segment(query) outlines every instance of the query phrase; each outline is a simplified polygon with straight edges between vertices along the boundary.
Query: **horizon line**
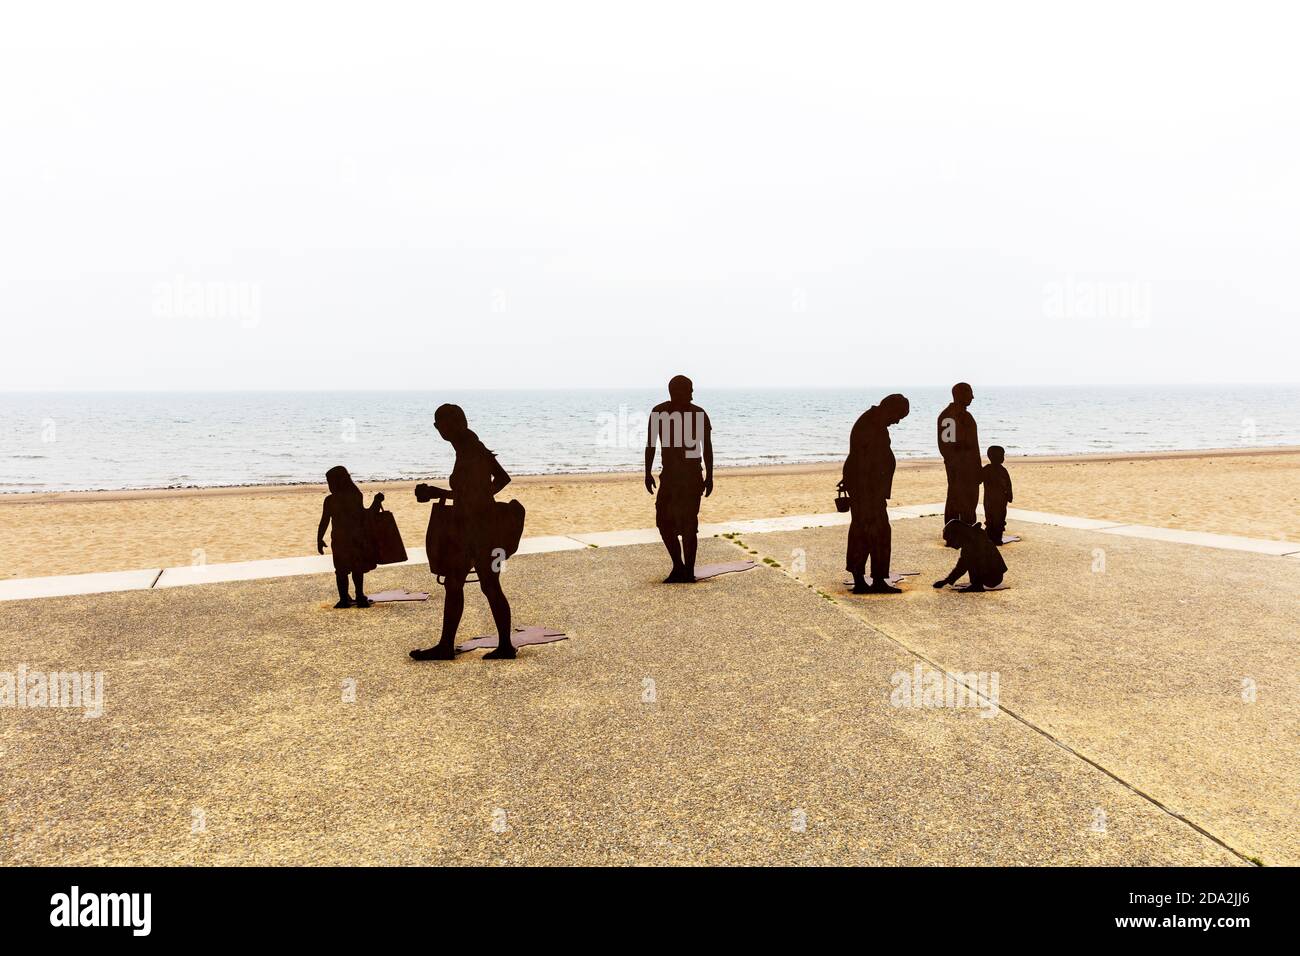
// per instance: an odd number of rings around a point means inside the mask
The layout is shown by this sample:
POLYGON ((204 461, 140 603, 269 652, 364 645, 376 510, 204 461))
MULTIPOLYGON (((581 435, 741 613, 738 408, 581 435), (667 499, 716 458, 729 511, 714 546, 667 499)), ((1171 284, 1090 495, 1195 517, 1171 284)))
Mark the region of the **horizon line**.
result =
MULTIPOLYGON (((665 386, 661 383, 648 385, 628 384, 606 385, 556 386, 551 385, 494 387, 449 385, 436 387, 385 388, 377 387, 343 388, 245 387, 239 388, 78 388, 0 389, 0 395, 81 394, 187 394, 306 393, 394 393, 425 394, 443 392, 554 392, 662 390, 665 386)), ((1030 383, 977 383, 974 386, 985 388, 1066 389, 1167 388, 1300 387, 1300 381, 1216 382, 1030 383)), ((806 390, 814 391, 861 390, 884 388, 952 388, 949 383, 913 383, 888 385, 882 383, 813 385, 766 384, 707 386, 706 391, 750 390, 755 391, 806 390)))

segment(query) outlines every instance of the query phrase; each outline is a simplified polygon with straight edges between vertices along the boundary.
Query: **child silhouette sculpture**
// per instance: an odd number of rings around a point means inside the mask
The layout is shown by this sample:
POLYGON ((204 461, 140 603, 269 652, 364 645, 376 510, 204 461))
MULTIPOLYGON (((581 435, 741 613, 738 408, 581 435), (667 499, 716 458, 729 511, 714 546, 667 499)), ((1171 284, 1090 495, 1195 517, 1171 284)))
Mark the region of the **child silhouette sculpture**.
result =
POLYGON ((970 586, 960 589, 965 593, 981 592, 996 587, 1002 583, 1007 567, 999 552, 978 523, 968 524, 957 518, 945 523, 943 530, 943 540, 948 547, 960 549, 959 561, 946 578, 934 582, 933 587, 938 588, 953 584, 965 574, 969 574, 970 586))
MULTIPOLYGON (((368 608, 373 604, 364 594, 363 585, 364 574, 377 566, 366 528, 366 518, 362 493, 352 480, 346 468, 340 465, 332 468, 325 474, 330 492, 325 498, 319 526, 317 543, 318 553, 323 554, 325 546, 324 537, 326 529, 332 525, 330 544, 335 572, 339 601, 333 607, 340 609, 351 607, 368 608), (356 594, 355 602, 350 596, 348 590, 348 576, 351 575, 356 594)), ((371 510, 377 510, 384 499, 383 493, 377 493, 372 501, 371 510)))
POLYGON ((1002 546, 1006 523, 1007 505, 1013 501, 1012 483, 1009 474, 1003 464, 1005 456, 1004 448, 995 445, 989 447, 987 453, 989 464, 985 465, 980 473, 984 491, 985 526, 988 537, 997 546, 1002 546))

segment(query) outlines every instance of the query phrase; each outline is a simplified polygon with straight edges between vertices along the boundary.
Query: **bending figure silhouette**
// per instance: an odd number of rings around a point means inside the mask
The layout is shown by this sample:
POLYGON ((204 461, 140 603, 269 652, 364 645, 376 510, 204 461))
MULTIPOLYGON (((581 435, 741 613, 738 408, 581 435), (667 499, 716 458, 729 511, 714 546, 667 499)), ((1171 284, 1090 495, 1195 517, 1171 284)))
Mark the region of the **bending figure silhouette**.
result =
POLYGON ((901 593, 901 589, 888 584, 892 537, 886 502, 892 494, 892 481, 896 466, 888 429, 909 414, 910 404, 905 396, 896 393, 887 396, 860 416, 853 426, 850 437, 850 450, 844 465, 840 487, 849 494, 851 517, 847 545, 846 568, 853 577, 852 593, 901 593), (871 585, 866 583, 866 565, 869 557, 871 564, 871 585))

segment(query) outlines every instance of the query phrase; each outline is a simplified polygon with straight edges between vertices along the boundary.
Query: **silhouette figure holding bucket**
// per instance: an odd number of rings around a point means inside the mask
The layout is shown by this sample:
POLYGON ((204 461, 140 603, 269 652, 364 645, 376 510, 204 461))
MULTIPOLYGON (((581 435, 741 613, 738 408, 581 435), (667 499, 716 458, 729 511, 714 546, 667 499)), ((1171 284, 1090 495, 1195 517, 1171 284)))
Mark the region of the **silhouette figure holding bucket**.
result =
POLYGON ((853 579, 852 593, 901 593, 901 589, 891 586, 888 581, 891 556, 892 536, 887 509, 896 465, 888 429, 908 415, 911 406, 902 394, 890 394, 862 414, 852 427, 849 453, 844 465, 840 489, 848 494, 851 514, 847 546, 846 567, 853 579), (872 584, 866 583, 866 565, 870 557, 872 584))
MULTIPOLYGON (((496 518, 494 496, 507 486, 512 479, 467 424, 465 413, 458 405, 444 404, 436 409, 434 423, 439 435, 454 447, 456 458, 446 489, 422 483, 415 487, 416 499, 424 503, 436 499, 452 501, 438 556, 431 555, 431 567, 438 560, 446 591, 440 640, 434 647, 409 652, 415 660, 452 660, 455 655, 455 637, 464 607, 464 586, 471 570, 477 573, 479 585, 489 604, 498 635, 498 647, 484 656, 490 659, 513 659, 517 653, 511 642, 511 608, 498 580, 503 560, 518 544, 518 534, 514 534, 513 547, 504 540, 510 535, 496 518)), ((517 530, 522 533, 522 517, 517 530)), ((522 506, 515 505, 522 516, 522 506)))
MULTIPOLYGON (((332 526, 330 544, 339 598, 336 609, 352 607, 367 608, 373 605, 363 591, 364 574, 376 568, 375 554, 367 530, 363 495, 344 466, 338 464, 325 474, 330 493, 325 497, 318 529, 317 552, 323 555, 325 547, 324 537, 326 530, 332 526), (349 574, 356 593, 355 601, 348 593, 349 574)), ((376 493, 370 509, 376 512, 384 499, 383 493, 376 493)))
POLYGON ((652 472, 657 441, 662 448, 662 464, 656 501, 656 524, 672 562, 672 570, 663 583, 694 583, 698 536, 698 515, 702 496, 709 496, 713 489, 713 450, 711 440, 711 424, 705 411, 693 403, 693 382, 683 374, 669 381, 669 400, 656 405, 649 416, 644 466, 644 483, 648 492, 655 495, 656 485, 652 472))
POLYGON ((952 402, 940 413, 937 423, 938 449, 943 460, 947 479, 947 494, 944 513, 945 523, 957 518, 968 524, 975 523, 981 477, 982 463, 976 421, 967 409, 973 400, 973 390, 968 383, 958 383, 952 387, 952 402))

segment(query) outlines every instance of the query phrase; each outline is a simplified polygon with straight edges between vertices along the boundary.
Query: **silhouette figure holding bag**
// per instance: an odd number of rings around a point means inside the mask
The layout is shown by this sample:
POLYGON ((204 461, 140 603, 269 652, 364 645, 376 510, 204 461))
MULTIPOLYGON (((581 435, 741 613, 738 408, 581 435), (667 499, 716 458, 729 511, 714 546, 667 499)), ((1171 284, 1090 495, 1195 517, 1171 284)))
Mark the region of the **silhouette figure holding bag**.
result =
POLYGON ((862 414, 852 427, 849 453, 843 467, 843 476, 839 486, 841 494, 847 492, 851 517, 847 543, 846 568, 853 578, 852 594, 874 593, 897 594, 903 592, 888 583, 892 541, 887 502, 892 493, 892 481, 896 466, 888 429, 909 414, 910 404, 902 394, 890 394, 862 414), (869 556, 871 564, 871 585, 866 582, 866 565, 869 556))
POLYGON ((493 497, 507 486, 512 479, 469 427, 463 410, 457 405, 443 404, 435 412, 435 429, 454 447, 456 458, 447 489, 422 483, 415 487, 416 499, 422 502, 439 501, 432 509, 428 541, 431 571, 442 576, 446 591, 440 640, 434 647, 409 652, 415 660, 451 660, 455 654, 455 637, 464 607, 464 587, 470 571, 475 571, 482 591, 488 601, 498 634, 498 647, 484 656, 489 659, 511 659, 517 655, 511 641, 511 610, 498 578, 505 559, 517 550, 523 527, 523 506, 517 502, 496 503, 493 497))
POLYGON ((943 530, 943 538, 946 545, 960 550, 959 560, 947 577, 935 582, 932 586, 939 588, 953 584, 965 574, 969 574, 969 586, 961 589, 965 593, 981 592, 1002 584, 1007 567, 998 549, 978 523, 970 524, 955 519, 946 523, 943 530))
POLYGON ((957 518, 969 524, 976 523, 976 508, 978 503, 982 464, 976 422, 967 409, 973 400, 973 390, 968 383, 958 383, 952 387, 953 401, 940 413, 937 423, 938 449, 943 460, 947 479, 947 492, 944 514, 945 523, 957 518))
MULTIPOLYGON (((332 467, 325 476, 331 493, 325 497, 317 537, 318 553, 323 554, 325 548, 324 537, 327 527, 332 527, 330 543, 339 597, 336 610, 350 607, 367 608, 373 604, 363 592, 363 575, 377 566, 370 536, 363 496, 343 465, 332 467), (348 590, 348 576, 350 575, 357 595, 354 601, 350 596, 348 590)), ((374 496, 370 510, 377 514, 384 499, 382 492, 374 496)))
POLYGON ((999 547, 1002 545, 1006 524, 1007 505, 1013 501, 1013 493, 1011 479, 1004 465, 1005 451, 1001 446, 994 445, 988 448, 989 463, 982 468, 981 477, 984 490, 984 508, 986 532, 990 540, 999 547))
POLYGON ((672 562, 672 570, 663 583, 694 583, 698 535, 698 516, 702 497, 710 496, 713 489, 713 450, 711 440, 711 423, 706 412, 693 403, 693 383, 685 375, 677 375, 668 384, 670 399, 655 406, 649 417, 644 467, 644 482, 648 493, 655 494, 655 481, 652 472, 657 440, 662 449, 662 465, 656 502, 656 525, 672 562))

